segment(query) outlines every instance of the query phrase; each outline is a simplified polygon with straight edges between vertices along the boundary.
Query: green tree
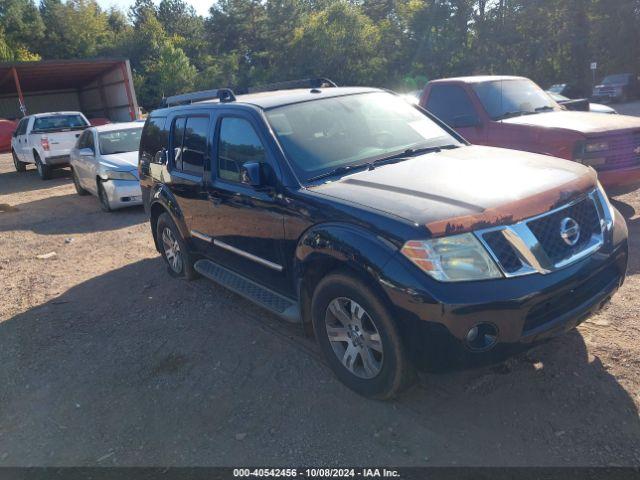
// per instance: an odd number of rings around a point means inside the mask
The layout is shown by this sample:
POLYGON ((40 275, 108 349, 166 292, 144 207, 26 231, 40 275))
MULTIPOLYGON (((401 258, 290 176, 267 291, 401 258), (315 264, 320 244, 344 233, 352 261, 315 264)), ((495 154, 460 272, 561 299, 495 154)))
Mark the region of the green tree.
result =
POLYGON ((378 54, 381 40, 380 32, 370 19, 357 7, 345 1, 336 1, 323 10, 306 16, 305 21, 295 30, 289 52, 289 65, 286 70, 293 76, 327 76, 343 84, 369 84, 378 85, 383 83, 385 62, 378 54))

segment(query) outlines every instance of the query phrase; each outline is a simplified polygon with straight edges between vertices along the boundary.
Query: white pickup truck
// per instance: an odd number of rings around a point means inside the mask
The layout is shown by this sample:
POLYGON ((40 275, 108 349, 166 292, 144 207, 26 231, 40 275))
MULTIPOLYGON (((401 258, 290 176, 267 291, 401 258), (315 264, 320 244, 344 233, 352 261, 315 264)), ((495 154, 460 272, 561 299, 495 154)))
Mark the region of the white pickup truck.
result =
POLYGON ((83 114, 79 112, 70 111, 68 112, 53 112, 30 115, 21 119, 13 135, 11 146, 14 163, 17 172, 25 172, 27 164, 35 164, 40 178, 44 180, 50 178, 52 169, 69 166, 69 154, 83 130, 91 125, 83 114))

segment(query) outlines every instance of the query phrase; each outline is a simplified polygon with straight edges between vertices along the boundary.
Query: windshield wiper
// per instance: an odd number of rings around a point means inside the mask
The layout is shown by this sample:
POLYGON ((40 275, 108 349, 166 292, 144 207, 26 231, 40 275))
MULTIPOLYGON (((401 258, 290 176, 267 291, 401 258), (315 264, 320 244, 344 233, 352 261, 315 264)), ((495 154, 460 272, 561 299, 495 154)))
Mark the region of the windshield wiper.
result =
POLYGON ((541 112, 554 110, 554 106, 550 106, 546 105, 548 106, 543 106, 535 108, 535 112, 541 112))
POLYGON ((418 148, 409 148, 400 153, 392 155, 387 157, 381 158, 369 163, 371 169, 376 167, 376 166, 398 162, 412 157, 418 155, 439 152, 444 149, 449 149, 458 148, 458 145, 450 144, 442 145, 418 148))
POLYGON ((312 177, 305 181, 310 182, 324 178, 338 175, 342 175, 358 169, 371 167, 369 163, 363 163, 365 164, 360 164, 341 166, 333 169, 329 171, 312 177))

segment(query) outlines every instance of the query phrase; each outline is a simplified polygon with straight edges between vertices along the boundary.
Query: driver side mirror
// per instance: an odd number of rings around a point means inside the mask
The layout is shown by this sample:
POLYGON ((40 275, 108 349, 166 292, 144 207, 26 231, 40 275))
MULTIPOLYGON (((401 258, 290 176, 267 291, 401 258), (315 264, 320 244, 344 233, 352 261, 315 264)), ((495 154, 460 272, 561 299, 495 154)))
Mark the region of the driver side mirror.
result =
POLYGON ((79 155, 82 157, 93 157, 94 155, 94 151, 90 148, 83 148, 79 150, 79 155))
POLYGON ((479 127, 483 125, 477 116, 472 114, 465 114, 457 116, 452 119, 451 126, 455 128, 474 127, 479 127))
POLYGON ((256 188, 264 187, 262 172, 260 163, 256 162, 246 162, 241 166, 240 173, 240 180, 242 184, 256 188))

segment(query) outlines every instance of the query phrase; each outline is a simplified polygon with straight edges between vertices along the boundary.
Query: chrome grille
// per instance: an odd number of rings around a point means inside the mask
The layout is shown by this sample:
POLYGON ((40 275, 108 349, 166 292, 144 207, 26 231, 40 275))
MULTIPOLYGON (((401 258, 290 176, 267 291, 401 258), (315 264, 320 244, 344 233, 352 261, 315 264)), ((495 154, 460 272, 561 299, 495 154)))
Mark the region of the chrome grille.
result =
POLYGON ((512 225, 491 228, 478 231, 476 235, 484 245, 507 277, 518 276, 537 272, 545 274, 561 268, 597 251, 604 244, 605 237, 612 227, 612 215, 608 207, 608 201, 598 189, 568 204, 536 217, 530 218, 512 225), (572 218, 579 225, 580 233, 572 246, 560 236, 563 219, 572 218))
POLYGON ((528 227, 537 238, 550 260, 555 264, 571 257, 585 248, 594 235, 601 235, 601 228, 599 219, 593 199, 587 197, 579 202, 538 219, 526 223, 528 227), (580 234, 576 244, 571 246, 564 241, 560 234, 561 223, 564 218, 573 218, 580 227, 580 234))
POLYGON ((595 152, 586 157, 587 163, 589 158, 594 157, 604 158, 605 162, 602 164, 593 166, 598 171, 603 171, 640 166, 640 131, 627 133, 589 139, 589 141, 598 141, 607 142, 609 147, 608 150, 601 152, 595 152))

